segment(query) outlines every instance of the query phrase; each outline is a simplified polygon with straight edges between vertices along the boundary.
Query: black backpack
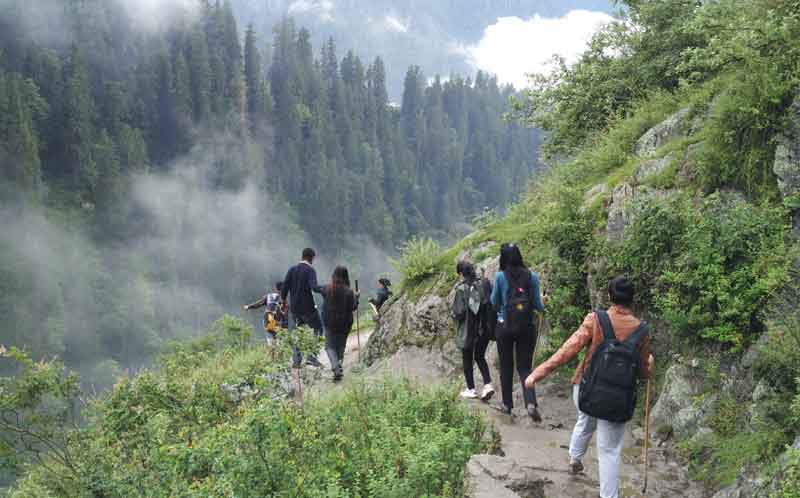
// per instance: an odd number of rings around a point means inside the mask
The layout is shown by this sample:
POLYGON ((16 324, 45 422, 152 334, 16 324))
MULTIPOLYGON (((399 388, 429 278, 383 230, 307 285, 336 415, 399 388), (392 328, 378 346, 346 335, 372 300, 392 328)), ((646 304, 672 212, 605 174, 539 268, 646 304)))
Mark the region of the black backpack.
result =
POLYGON ((509 286, 507 293, 505 315, 505 326, 507 334, 518 334, 533 333, 533 296, 531 278, 531 274, 529 270, 520 271, 515 279, 511 272, 504 272, 509 286))
POLYGON ((641 361, 637 345, 648 333, 648 325, 644 322, 624 341, 617 340, 607 312, 599 309, 596 314, 603 332, 604 339, 593 355, 588 369, 584 371, 579 393, 579 409, 584 413, 596 418, 616 423, 623 423, 632 419, 636 405, 638 378, 641 361))

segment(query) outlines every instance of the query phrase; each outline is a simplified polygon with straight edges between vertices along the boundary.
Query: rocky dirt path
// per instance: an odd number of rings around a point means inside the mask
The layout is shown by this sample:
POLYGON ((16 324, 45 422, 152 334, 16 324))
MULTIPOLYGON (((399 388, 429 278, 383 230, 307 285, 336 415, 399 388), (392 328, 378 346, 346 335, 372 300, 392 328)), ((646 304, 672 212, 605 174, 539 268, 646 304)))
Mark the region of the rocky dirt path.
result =
MULTIPOLYGON (((584 461, 587 470, 577 477, 567 473, 569 439, 576 415, 569 386, 546 384, 538 388, 540 408, 544 421, 539 424, 534 424, 520 408, 516 408, 514 417, 502 414, 483 402, 468 402, 486 415, 495 425, 501 435, 503 456, 477 455, 468 463, 467 478, 472 498, 596 498, 599 494, 596 448, 593 443, 584 461)), ((679 464, 669 459, 662 448, 651 448, 648 493, 642 495, 643 475, 642 454, 643 432, 629 423, 621 472, 621 494, 626 498, 646 496, 653 498, 700 498, 704 496, 701 489, 688 481, 685 471, 679 464)), ((514 405, 522 406, 521 399, 514 405)))
MULTIPOLYGON (((569 439, 576 415, 571 396, 571 386, 549 383, 538 387, 540 408, 544 421, 539 424, 533 423, 524 412, 519 384, 515 386, 515 412, 513 417, 500 413, 488 404, 475 400, 464 400, 465 404, 483 414, 494 424, 501 438, 501 455, 475 455, 468 464, 466 475, 469 498, 596 498, 599 494, 596 448, 594 440, 585 459, 585 472, 575 477, 567 473, 569 439)), ((623 498, 702 498, 709 494, 687 479, 686 469, 669 457, 665 449, 651 446, 648 491, 642 495, 643 475, 642 456, 643 432, 640 427, 629 424, 626 439, 621 472, 621 489, 623 498)), ((446 370, 438 354, 425 349, 407 348, 365 370, 358 366, 358 338, 352 333, 346 348, 344 385, 365 378, 377 378, 384 375, 405 376, 426 384, 460 380, 445 374, 446 370)), ((333 386, 327 355, 323 353, 319 356, 325 367, 321 372, 324 380, 315 387, 322 388, 333 386)), ((362 355, 372 330, 361 331, 360 343, 362 355)), ((497 363, 494 353, 490 353, 490 364, 494 367, 497 363)), ((491 403, 499 403, 499 391, 491 403)), ((494 380, 499 379, 498 372, 493 368, 494 380)), ((499 381, 494 386, 499 389, 499 381)))
MULTIPOLYGON (((571 397, 571 386, 554 383, 547 383, 538 387, 540 410, 544 419, 541 424, 534 424, 524 412, 520 386, 516 384, 514 417, 510 417, 477 400, 464 400, 465 404, 485 415, 495 426, 501 438, 501 455, 474 455, 468 464, 466 478, 469 498, 598 498, 599 490, 596 450, 594 440, 584 461, 586 471, 577 477, 567 473, 569 439, 577 415, 571 397)), ((686 471, 681 465, 669 457, 666 448, 651 447, 647 494, 642 494, 643 476, 642 456, 643 432, 640 427, 629 424, 625 445, 621 475, 621 496, 625 498, 702 498, 709 495, 699 486, 689 481, 686 471)), ((459 374, 445 375, 440 355, 421 348, 403 348, 396 354, 367 369, 362 375, 369 377, 376 377, 387 373, 409 377, 426 384, 459 381, 459 374)), ((492 352, 488 362, 494 367, 497 363, 492 352)), ((499 403, 499 391, 491 403, 499 403)), ((494 380, 499 379, 498 372, 493 368, 494 380)))

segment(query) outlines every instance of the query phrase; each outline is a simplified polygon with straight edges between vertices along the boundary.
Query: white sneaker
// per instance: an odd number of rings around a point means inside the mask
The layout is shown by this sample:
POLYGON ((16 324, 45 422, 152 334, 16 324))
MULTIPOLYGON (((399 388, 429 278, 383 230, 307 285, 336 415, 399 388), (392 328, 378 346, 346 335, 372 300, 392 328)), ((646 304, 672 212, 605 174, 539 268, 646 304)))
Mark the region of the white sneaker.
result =
POLYGON ((483 389, 480 396, 480 399, 485 402, 488 402, 491 398, 495 392, 495 390, 492 385, 491 383, 484 385, 483 389))
POLYGON ((479 397, 478 396, 474 389, 466 389, 460 393, 461 398, 472 399, 476 399, 479 397))

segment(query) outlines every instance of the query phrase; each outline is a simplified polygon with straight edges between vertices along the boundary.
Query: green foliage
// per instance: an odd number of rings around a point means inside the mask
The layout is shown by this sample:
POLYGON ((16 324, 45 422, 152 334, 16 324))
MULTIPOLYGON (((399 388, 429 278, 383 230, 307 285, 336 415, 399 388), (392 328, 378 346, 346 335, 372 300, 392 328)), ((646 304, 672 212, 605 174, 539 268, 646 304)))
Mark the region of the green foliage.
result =
POLYGON ((239 338, 246 325, 227 316, 218 322, 211 337, 175 347, 159 359, 159 371, 147 371, 120 381, 106 399, 98 400, 87 426, 67 444, 75 460, 75 472, 69 479, 43 466, 34 466, 9 496, 20 497, 68 497, 101 494, 108 497, 241 496, 329 497, 336 496, 456 497, 461 493, 464 465, 471 454, 482 450, 487 428, 481 418, 463 407, 454 391, 446 388, 419 389, 403 379, 353 385, 346 390, 307 400, 301 407, 286 399, 285 385, 294 383, 288 367, 293 343, 318 348, 310 330, 299 330, 300 342, 291 341, 292 334, 280 337, 275 345, 243 348, 239 338))
POLYGON ((756 207, 735 196, 713 194, 697 202, 681 195, 667 201, 650 201, 641 206, 620 251, 614 254, 612 267, 617 271, 633 275, 641 292, 642 304, 651 305, 665 320, 673 331, 685 336, 714 341, 740 348, 756 338, 763 328, 763 312, 774 292, 787 282, 790 260, 787 249, 788 217, 782 208, 756 207))
POLYGON ((441 250, 437 242, 430 238, 422 237, 415 237, 404 243, 399 250, 400 254, 398 259, 393 259, 392 263, 396 270, 402 276, 404 284, 412 285, 421 281, 435 273, 439 256, 441 250))
POLYGON ((800 498, 800 450, 792 449, 787 456, 787 461, 782 480, 778 492, 772 495, 772 498, 800 498))
POLYGON ((77 472, 77 463, 71 447, 80 437, 78 426, 78 400, 80 392, 77 376, 66 372, 62 363, 55 360, 34 362, 28 354, 13 347, 9 349, 0 346, 0 362, 11 364, 14 374, 6 377, 0 377, 0 411, 3 415, 0 419, 0 468, 15 473, 25 468, 26 464, 35 463, 47 472, 71 479, 77 472))

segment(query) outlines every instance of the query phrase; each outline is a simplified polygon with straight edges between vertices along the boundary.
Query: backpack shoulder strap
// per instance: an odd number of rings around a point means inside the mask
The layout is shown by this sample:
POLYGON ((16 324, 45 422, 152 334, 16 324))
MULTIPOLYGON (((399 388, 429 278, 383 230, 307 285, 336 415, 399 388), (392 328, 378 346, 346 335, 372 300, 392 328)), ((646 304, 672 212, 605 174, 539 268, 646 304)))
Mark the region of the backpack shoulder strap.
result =
POLYGON ((642 321, 637 328, 624 342, 628 344, 635 345, 639 343, 649 332, 649 326, 646 321, 642 321))
POLYGON ((606 310, 598 309, 595 313, 602 330, 603 334, 605 340, 616 340, 616 338, 614 330, 607 312, 606 310))

